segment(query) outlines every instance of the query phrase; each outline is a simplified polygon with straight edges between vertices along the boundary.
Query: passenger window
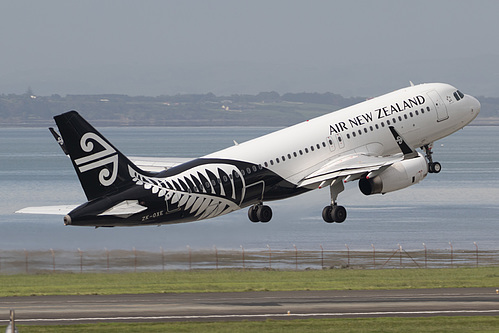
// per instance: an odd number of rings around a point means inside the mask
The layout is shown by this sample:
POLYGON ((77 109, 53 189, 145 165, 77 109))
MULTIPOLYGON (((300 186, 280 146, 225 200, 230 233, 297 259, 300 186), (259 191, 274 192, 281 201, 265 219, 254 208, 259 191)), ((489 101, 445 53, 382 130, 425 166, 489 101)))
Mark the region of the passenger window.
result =
POLYGON ((346 135, 347 139, 350 139, 350 134, 347 133, 346 135))
POLYGON ((390 125, 390 121, 388 119, 387 121, 387 125, 389 126, 390 125))
POLYGON ((303 151, 301 150, 299 150, 299 154, 302 155, 303 155, 303 151))
POLYGON ((415 112, 416 117, 417 116, 419 115, 419 114, 417 110, 415 112))
POLYGON ((399 121, 402 121, 402 117, 400 116, 398 116, 399 121))
POLYGON ((305 153, 308 153, 309 152, 307 147, 306 149, 305 147, 305 153))
POLYGON ((314 147, 312 145, 310 148, 312 152, 314 151, 314 147))
POLYGON ((430 112, 431 108, 430 110, 430 107, 427 107, 427 111, 430 112))

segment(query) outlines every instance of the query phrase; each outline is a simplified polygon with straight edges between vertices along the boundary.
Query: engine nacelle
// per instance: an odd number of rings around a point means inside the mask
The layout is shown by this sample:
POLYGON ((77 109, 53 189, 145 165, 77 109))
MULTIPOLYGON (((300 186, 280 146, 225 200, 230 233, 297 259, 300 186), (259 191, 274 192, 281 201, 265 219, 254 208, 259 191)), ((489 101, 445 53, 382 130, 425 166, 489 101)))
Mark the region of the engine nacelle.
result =
POLYGON ((359 188, 363 194, 368 195, 380 193, 386 193, 402 189, 418 183, 425 178, 428 172, 428 166, 426 160, 420 152, 418 157, 394 163, 378 175, 372 178, 361 178, 359 181, 359 188))

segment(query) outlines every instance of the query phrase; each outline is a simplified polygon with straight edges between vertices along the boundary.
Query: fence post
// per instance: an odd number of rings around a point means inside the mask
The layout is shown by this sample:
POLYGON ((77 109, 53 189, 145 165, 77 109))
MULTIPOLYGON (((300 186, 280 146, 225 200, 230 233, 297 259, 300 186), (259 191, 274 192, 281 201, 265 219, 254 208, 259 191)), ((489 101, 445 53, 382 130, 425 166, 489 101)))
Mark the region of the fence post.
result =
POLYGON ((216 245, 214 245, 215 254, 216 262, 216 269, 217 271, 219 267, 218 266, 218 251, 216 245))
POLYGON ((453 247, 451 242, 449 242, 449 243, 451 250, 451 268, 453 268, 453 247))
POLYGON ((243 271, 245 271, 245 253, 244 248, 241 244, 240 247, 242 251, 242 257, 243 271))
POLYGON ((25 271, 27 275, 28 273, 28 252, 25 248, 24 250, 25 254, 25 271))
POLYGON ((272 253, 271 251, 271 247, 267 244, 267 248, 269 249, 269 269, 272 269, 272 261, 271 257, 272 253))
POLYGON ((373 251, 373 268, 376 268, 376 263, 375 254, 376 254, 375 250, 375 246, 372 244, 371 244, 373 251))
POLYGON ((349 248, 347 244, 345 244, 345 246, 347 249, 347 265, 349 268, 350 264, 350 259, 349 248))
POLYGON ((164 259, 164 250, 162 246, 160 246, 161 255, 162 261, 162 270, 164 273, 165 268, 164 259))
POLYGON ((402 267, 402 246, 399 244, 398 243, 399 249, 399 265, 401 269, 402 267))
POLYGON ((297 248, 295 244, 293 244, 293 246, 295 250, 295 270, 298 270, 298 252, 297 248))
POLYGON ((478 257, 479 253, 478 249, 478 245, 475 241, 474 243, 476 250, 476 267, 480 266, 479 265, 479 261, 478 257))
POLYGON ((424 248, 425 262, 425 270, 427 267, 427 248, 425 243, 423 243, 424 248))
POLYGON ((321 252, 321 269, 325 268, 324 267, 324 259, 323 252, 323 248, 322 244, 320 244, 321 252))
POLYGON ((52 248, 50 249, 52 257, 53 269, 53 273, 55 273, 55 255, 53 250, 52 248))
POLYGON ((80 273, 82 273, 83 261, 83 254, 81 250, 80 249, 79 247, 78 250, 80 258, 80 273))
POLYGON ((105 248, 106 256, 107 267, 107 271, 109 271, 110 262, 109 257, 109 252, 107 248, 105 248))

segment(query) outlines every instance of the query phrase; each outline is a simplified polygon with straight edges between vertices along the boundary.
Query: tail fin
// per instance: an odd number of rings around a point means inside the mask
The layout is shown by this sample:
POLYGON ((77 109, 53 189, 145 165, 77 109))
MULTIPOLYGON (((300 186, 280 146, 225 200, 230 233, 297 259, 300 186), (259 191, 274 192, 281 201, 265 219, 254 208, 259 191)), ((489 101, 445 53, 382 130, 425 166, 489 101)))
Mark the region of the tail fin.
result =
POLYGON ((125 189, 133 184, 132 177, 130 176, 129 167, 139 170, 133 163, 120 152, 91 125, 75 111, 70 111, 54 117, 56 123, 63 139, 63 145, 70 157, 86 196, 89 201, 125 189))

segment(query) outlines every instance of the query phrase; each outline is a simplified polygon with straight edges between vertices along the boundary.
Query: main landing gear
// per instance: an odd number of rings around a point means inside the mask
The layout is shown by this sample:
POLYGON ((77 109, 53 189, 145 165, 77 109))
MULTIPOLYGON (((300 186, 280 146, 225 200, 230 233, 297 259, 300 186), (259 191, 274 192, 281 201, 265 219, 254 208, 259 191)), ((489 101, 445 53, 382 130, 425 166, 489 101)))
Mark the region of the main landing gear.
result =
POLYGON ((262 203, 251 206, 248 211, 248 218, 249 218, 251 222, 261 222, 266 223, 270 221, 272 217, 272 210, 269 206, 263 205, 262 203))
POLYGON ((428 162, 428 172, 431 173, 439 173, 441 170, 441 164, 438 162, 433 162, 432 155, 433 154, 432 149, 433 144, 432 143, 422 147, 422 148, 425 152, 425 157, 427 158, 428 162))
POLYGON ((344 222, 347 216, 346 209, 342 206, 337 205, 336 201, 338 194, 344 190, 343 179, 336 179, 331 183, 330 188, 331 201, 331 205, 324 207, 322 214, 323 220, 328 223, 334 223, 332 222, 340 223, 344 222))

